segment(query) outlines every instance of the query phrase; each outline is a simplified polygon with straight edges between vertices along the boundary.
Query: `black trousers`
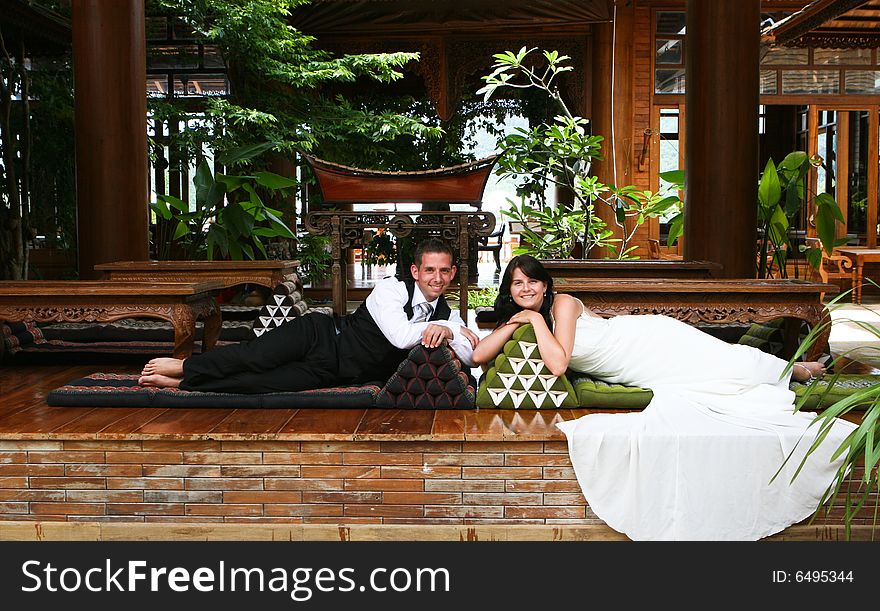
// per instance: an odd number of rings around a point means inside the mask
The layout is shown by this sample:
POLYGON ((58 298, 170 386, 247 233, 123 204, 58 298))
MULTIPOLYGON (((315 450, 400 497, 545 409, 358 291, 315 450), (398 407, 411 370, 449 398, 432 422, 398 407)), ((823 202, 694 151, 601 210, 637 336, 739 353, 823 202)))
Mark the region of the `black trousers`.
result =
POLYGON ((186 358, 183 365, 184 375, 180 386, 182 390, 240 393, 258 393, 308 390, 331 386, 338 382, 337 334, 332 318, 321 313, 312 313, 294 319, 246 343, 225 346, 186 358))

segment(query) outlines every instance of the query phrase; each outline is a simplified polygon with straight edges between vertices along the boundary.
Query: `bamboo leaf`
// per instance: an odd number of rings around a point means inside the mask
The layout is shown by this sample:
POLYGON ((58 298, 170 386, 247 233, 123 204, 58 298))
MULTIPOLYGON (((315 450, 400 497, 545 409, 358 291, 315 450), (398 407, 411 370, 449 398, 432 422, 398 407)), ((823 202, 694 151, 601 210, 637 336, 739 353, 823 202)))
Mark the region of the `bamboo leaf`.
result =
POLYGON ((272 149, 276 144, 272 142, 265 142, 257 144, 249 145, 236 148, 217 155, 216 159, 219 164, 226 166, 230 166, 240 162, 250 160, 268 150, 272 149))
POLYGON ((255 175, 256 182, 260 185, 272 189, 280 189, 294 187, 298 185, 297 181, 290 178, 287 178, 271 172, 257 172, 255 175))

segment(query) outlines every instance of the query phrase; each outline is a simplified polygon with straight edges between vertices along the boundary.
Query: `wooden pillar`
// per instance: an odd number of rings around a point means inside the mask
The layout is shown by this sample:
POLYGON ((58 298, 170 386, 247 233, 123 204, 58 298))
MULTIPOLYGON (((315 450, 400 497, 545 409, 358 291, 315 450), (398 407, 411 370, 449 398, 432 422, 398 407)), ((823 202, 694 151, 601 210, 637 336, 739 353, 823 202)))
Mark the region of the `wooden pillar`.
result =
MULTIPOLYGON (((592 64, 591 68, 592 108, 589 114, 593 134, 603 136, 602 149, 604 160, 593 162, 591 172, 601 183, 621 186, 633 183, 632 166, 626 161, 631 159, 633 120, 632 114, 633 90, 633 38, 634 9, 625 2, 618 2, 615 23, 601 23, 592 25, 592 64)), ((616 229, 614 210, 599 201, 596 206, 597 215, 604 220, 610 229, 616 229)), ((591 258, 598 258, 611 255, 606 249, 595 248, 591 253, 591 258)))
POLYGON ((867 244, 868 248, 876 248, 878 241, 877 229, 878 217, 878 173, 880 162, 878 147, 880 141, 880 106, 869 106, 868 123, 867 188, 867 244))
POLYGON ((145 30, 144 0, 72 0, 72 12, 74 60, 79 272, 82 279, 98 278, 93 269, 95 264, 124 260, 142 260, 148 258, 148 179, 146 124, 145 30))
POLYGON ((719 276, 729 278, 751 278, 755 276, 758 160, 759 154, 758 126, 759 84, 759 0, 687 0, 686 78, 686 150, 687 168, 685 194, 684 256, 689 260, 707 260, 721 263, 724 267, 719 276))

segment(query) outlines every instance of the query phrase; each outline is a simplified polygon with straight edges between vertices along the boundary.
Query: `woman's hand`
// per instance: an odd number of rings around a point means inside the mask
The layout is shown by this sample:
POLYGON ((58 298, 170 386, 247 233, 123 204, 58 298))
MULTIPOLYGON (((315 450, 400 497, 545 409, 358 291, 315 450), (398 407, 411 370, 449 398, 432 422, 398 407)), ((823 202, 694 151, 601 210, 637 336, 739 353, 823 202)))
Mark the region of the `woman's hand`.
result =
POLYGON ((532 310, 520 310, 509 319, 506 324, 532 324, 534 325, 537 319, 543 320, 543 317, 539 313, 532 310))

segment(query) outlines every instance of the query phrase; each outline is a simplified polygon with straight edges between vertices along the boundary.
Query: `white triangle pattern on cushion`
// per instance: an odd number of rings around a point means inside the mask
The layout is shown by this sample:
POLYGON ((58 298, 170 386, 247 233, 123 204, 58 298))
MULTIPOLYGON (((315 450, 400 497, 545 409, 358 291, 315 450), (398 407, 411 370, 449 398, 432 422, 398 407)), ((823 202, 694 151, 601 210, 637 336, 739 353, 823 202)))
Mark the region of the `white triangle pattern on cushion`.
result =
POLYGON ((550 390, 560 377, 547 372, 546 365, 541 358, 530 358, 537 351, 537 343, 521 341, 517 342, 524 357, 506 357, 514 373, 496 373, 497 377, 503 388, 487 388, 490 397, 494 405, 500 406, 509 395, 515 409, 519 409, 523 404, 528 397, 534 406, 540 406, 548 397, 555 407, 559 408, 569 395, 566 391, 550 390))
POLYGON ((566 398, 568 393, 565 391, 549 391, 550 397, 556 407, 560 407, 563 402, 566 398))
POLYGON ((547 392, 532 391, 528 391, 528 395, 532 400, 535 405, 541 405, 544 399, 547 395, 547 392))
POLYGON ((499 373, 498 376, 501 380, 504 385, 505 389, 509 390, 512 384, 516 378, 516 374, 505 374, 499 373))
POLYGON ((506 396, 508 392, 508 389, 497 389, 489 388, 488 390, 494 404, 499 405, 506 396))
POLYGON ((510 390, 509 392, 514 403, 514 407, 518 409, 527 395, 527 391, 517 390, 510 390))
POLYGON ((549 391, 553 384, 559 377, 551 374, 540 374, 537 376, 540 381, 544 389, 545 390, 549 391))
POLYGON ((525 360, 520 358, 510 357, 508 360, 515 373, 519 374, 525 364, 525 360))

